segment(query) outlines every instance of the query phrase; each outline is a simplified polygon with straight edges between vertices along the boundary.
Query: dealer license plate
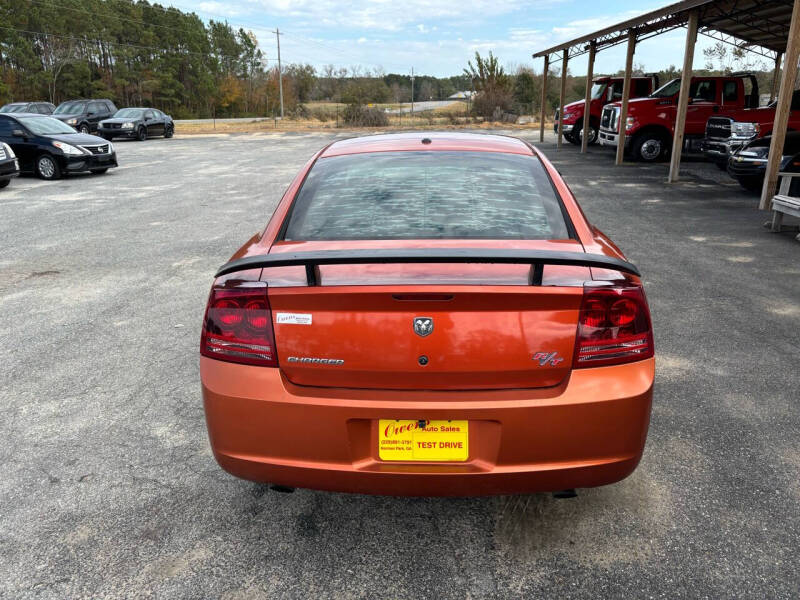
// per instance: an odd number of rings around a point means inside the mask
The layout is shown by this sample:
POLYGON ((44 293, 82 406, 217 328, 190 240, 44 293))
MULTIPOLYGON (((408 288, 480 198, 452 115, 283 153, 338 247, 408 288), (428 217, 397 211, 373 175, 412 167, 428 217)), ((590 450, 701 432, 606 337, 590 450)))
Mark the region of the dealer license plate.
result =
POLYGON ((384 461, 417 461, 462 462, 469 458, 468 444, 468 420, 434 420, 425 422, 422 428, 418 420, 400 420, 380 419, 379 424, 379 433, 378 442, 380 459, 384 461))

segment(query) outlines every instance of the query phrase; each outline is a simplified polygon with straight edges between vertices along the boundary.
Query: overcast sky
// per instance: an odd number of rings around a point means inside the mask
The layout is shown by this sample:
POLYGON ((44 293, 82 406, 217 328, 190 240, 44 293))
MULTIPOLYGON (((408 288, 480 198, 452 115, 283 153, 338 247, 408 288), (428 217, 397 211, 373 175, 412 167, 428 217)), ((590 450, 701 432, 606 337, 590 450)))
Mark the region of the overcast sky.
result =
MULTIPOLYGON (((381 68, 387 72, 408 73, 413 65, 416 73, 444 76, 459 74, 476 50, 484 54, 491 49, 507 68, 525 64, 541 71, 542 59, 532 62, 531 53, 666 5, 669 1, 636 3, 619 0, 594 1, 586 0, 320 0, 172 0, 165 3, 195 12, 204 19, 228 20, 231 25, 253 30, 269 60, 276 59, 275 36, 269 32, 277 26, 286 34, 281 37, 282 61, 310 63, 316 67, 331 63, 340 66, 360 65, 370 69, 381 68)), ((643 42, 638 48, 635 61, 651 71, 682 63, 685 28, 643 42)), ((597 53, 596 73, 615 72, 624 66, 625 44, 597 53)), ((700 35, 695 65, 702 68, 704 61, 701 50, 713 42, 700 35)), ((583 56, 570 64, 574 74, 585 73, 586 60, 583 56)))

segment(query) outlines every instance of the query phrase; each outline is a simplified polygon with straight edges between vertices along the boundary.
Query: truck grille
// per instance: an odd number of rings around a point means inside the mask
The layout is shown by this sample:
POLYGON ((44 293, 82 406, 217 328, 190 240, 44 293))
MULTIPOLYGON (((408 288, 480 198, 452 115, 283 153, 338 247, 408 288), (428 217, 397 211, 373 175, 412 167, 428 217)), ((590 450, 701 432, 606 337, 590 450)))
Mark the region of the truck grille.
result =
POLYGON ((706 136, 708 139, 721 140, 728 140, 731 136, 731 125, 733 121, 732 119, 725 117, 713 117, 708 120, 706 127, 706 136))
POLYGON ((609 131, 617 132, 617 122, 619 114, 619 108, 614 106, 609 106, 604 108, 601 117, 601 129, 609 131))

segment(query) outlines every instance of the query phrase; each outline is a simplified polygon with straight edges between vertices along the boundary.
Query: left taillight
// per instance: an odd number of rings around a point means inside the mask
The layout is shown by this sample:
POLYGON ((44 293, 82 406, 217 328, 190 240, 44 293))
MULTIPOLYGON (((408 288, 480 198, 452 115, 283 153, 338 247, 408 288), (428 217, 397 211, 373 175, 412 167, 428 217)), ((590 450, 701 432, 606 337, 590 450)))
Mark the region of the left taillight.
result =
POLYGON ((583 368, 626 363, 651 358, 654 354, 653 334, 649 310, 642 286, 610 286, 603 288, 585 288, 579 318, 573 368, 583 368))
POLYGON ((224 285, 212 287, 206 310, 201 337, 201 355, 220 360, 259 366, 278 367, 274 338, 271 310, 268 299, 266 283, 260 282, 229 282, 224 285))

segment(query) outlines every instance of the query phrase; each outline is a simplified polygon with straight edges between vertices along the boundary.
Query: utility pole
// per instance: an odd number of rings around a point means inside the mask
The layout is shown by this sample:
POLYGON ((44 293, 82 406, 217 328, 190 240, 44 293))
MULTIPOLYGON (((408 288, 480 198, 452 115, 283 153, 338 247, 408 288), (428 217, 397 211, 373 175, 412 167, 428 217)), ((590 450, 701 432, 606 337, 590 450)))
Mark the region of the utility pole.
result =
POLYGON ((272 32, 276 34, 277 46, 278 71, 279 79, 279 85, 280 107, 281 118, 283 119, 284 115, 284 104, 283 97, 282 76, 281 59, 280 48, 280 35, 279 28, 276 27, 276 31, 272 32))
POLYGON ((414 69, 412 65, 411 70, 411 115, 413 118, 414 108, 414 69))

